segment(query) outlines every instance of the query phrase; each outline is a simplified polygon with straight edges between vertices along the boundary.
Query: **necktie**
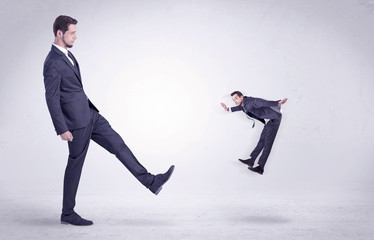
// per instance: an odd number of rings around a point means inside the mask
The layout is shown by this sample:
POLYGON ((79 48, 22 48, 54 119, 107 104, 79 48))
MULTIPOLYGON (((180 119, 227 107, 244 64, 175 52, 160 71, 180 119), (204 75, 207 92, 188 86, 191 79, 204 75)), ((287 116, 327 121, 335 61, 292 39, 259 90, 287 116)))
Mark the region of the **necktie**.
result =
POLYGON ((248 112, 243 108, 243 110, 247 116, 248 119, 252 120, 253 124, 252 123, 252 128, 256 127, 255 126, 255 120, 251 117, 250 117, 248 112))
POLYGON ((74 59, 74 58, 70 51, 68 51, 68 56, 67 56, 70 61, 74 67, 76 65, 73 59, 74 59))

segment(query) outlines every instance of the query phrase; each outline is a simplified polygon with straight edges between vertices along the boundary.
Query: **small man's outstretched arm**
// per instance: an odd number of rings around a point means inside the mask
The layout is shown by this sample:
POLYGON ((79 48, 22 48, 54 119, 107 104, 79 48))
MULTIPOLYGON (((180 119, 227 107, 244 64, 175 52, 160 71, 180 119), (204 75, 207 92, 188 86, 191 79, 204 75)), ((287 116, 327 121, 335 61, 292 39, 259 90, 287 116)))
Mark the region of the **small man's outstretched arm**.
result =
POLYGON ((283 100, 279 101, 278 105, 280 106, 281 105, 286 103, 288 99, 289 98, 284 98, 283 100))
POLYGON ((225 105, 227 104, 221 103, 221 106, 227 111, 229 111, 229 108, 225 105))

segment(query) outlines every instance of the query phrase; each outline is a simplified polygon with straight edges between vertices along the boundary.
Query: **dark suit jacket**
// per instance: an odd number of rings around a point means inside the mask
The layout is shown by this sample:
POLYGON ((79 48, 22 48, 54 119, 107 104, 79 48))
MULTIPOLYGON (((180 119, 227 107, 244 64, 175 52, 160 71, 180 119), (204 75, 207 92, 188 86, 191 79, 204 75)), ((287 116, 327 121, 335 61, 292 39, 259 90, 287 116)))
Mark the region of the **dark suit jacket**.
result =
POLYGON ((279 105, 278 104, 280 100, 276 101, 270 101, 259 98, 250 97, 244 96, 243 101, 243 106, 238 106, 230 108, 232 112, 243 110, 247 115, 260 121, 265 124, 265 119, 280 119, 282 116, 279 105))
POLYGON ((51 50, 45 60, 43 72, 45 88, 45 94, 48 107, 56 132, 59 135, 67 131, 84 127, 88 125, 90 121, 90 107, 97 111, 99 110, 92 104, 84 92, 78 63, 72 54, 71 57, 76 65, 74 67, 64 53, 54 46, 52 45, 51 50))

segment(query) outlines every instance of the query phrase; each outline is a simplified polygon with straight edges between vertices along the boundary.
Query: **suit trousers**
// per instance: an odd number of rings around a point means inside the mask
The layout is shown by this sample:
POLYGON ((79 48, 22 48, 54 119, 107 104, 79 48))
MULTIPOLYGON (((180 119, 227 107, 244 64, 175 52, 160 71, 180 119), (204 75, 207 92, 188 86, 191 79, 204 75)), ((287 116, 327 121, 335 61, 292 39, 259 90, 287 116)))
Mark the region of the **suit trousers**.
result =
POLYGON ((150 174, 138 161, 131 151, 124 142, 119 134, 112 129, 108 121, 96 111, 92 109, 90 109, 91 120, 89 125, 83 128, 71 130, 73 137, 73 141, 68 143, 69 151, 69 155, 64 178, 63 203, 63 207, 62 212, 65 214, 70 214, 74 212, 75 202, 76 195, 83 166, 89 145, 91 139, 111 153, 115 155, 122 163, 145 187, 149 188, 154 179, 154 175, 150 174))
POLYGON ((257 158, 261 151, 262 151, 262 153, 258 163, 261 168, 264 169, 266 163, 270 153, 277 133, 281 122, 281 118, 279 119, 270 119, 265 125, 260 137, 260 139, 257 145, 250 155, 253 161, 257 158))

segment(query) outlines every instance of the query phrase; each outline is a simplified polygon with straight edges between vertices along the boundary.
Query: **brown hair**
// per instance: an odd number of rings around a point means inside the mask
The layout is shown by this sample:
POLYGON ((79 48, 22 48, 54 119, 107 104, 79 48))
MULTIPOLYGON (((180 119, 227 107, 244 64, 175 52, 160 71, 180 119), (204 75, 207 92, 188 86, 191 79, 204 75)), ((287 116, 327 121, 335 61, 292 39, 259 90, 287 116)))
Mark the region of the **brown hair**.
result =
POLYGON ((235 91, 231 93, 231 96, 234 96, 235 94, 239 97, 243 96, 243 94, 239 91, 235 91))
POLYGON ((68 16, 61 15, 57 17, 53 25, 53 32, 56 38, 57 34, 57 31, 60 30, 61 30, 63 34, 69 29, 69 25, 73 24, 74 25, 75 25, 79 22, 77 20, 72 18, 68 16))

